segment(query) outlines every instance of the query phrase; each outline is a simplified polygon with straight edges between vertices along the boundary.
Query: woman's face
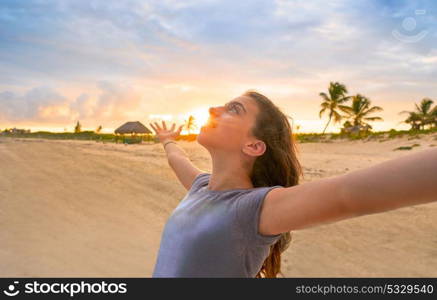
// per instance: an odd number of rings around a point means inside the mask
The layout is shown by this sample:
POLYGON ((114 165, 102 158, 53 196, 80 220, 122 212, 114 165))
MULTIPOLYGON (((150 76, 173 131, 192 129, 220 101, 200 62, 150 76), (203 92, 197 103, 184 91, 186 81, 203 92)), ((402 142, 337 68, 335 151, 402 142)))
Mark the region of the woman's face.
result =
POLYGON ((251 135, 251 130, 255 123, 258 112, 258 107, 255 100, 247 96, 240 96, 221 106, 209 108, 210 117, 207 123, 202 127, 198 136, 197 141, 206 148, 220 150, 237 151, 241 151, 242 147, 248 143, 257 140, 251 135))

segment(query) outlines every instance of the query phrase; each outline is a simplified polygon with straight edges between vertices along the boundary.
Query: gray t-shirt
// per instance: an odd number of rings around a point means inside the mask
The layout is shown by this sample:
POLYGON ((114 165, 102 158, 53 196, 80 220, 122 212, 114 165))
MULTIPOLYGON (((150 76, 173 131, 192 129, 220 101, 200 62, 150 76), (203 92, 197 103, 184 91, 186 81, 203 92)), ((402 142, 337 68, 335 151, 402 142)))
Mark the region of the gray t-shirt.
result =
POLYGON ((158 256, 152 277, 255 277, 269 253, 270 245, 276 242, 282 235, 263 235, 258 232, 260 210, 265 196, 271 189, 283 186, 260 187, 249 189, 238 189, 222 191, 211 191, 207 187, 211 173, 201 173, 195 179, 190 189, 168 219, 163 231, 158 256))

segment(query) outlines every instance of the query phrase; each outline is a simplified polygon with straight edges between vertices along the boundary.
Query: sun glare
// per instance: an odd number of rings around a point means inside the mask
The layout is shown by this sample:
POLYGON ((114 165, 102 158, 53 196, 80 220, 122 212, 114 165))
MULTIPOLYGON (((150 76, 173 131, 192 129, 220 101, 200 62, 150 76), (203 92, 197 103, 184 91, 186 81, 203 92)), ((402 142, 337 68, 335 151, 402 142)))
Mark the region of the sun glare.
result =
POLYGON ((184 120, 188 120, 189 116, 193 116, 195 125, 197 126, 194 132, 199 132, 201 127, 206 124, 209 117, 208 107, 201 107, 189 112, 183 116, 184 120))

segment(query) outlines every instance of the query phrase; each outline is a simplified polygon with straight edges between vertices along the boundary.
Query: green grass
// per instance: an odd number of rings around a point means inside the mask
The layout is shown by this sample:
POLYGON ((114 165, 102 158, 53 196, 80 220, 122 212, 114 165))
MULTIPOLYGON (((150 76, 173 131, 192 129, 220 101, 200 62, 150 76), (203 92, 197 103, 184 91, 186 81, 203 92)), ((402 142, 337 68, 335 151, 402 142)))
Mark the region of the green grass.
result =
MULTIPOLYGON (((294 135, 297 141, 301 143, 312 142, 329 142, 329 140, 362 140, 367 141, 376 140, 382 142, 393 139, 402 137, 407 136, 409 140, 413 139, 417 139, 424 135, 435 133, 437 132, 437 127, 432 129, 420 130, 401 130, 399 131, 392 129, 388 131, 371 132, 362 132, 359 134, 335 133, 326 133, 324 136, 320 133, 296 134, 294 135)), ((433 139, 437 140, 437 136, 433 139)))
MULTIPOLYGON (((326 133, 323 135, 320 133, 293 133, 293 137, 300 143, 309 143, 314 142, 329 143, 338 140, 358 140, 369 141, 373 140, 382 142, 400 137, 408 136, 411 139, 419 138, 423 135, 431 134, 437 132, 437 128, 422 130, 404 130, 398 131, 393 129, 389 131, 371 132, 357 134, 335 133, 326 133)), ((4 137, 27 138, 39 138, 61 140, 93 140, 97 142, 122 143, 137 143, 141 141, 157 143, 158 141, 155 135, 143 136, 142 141, 140 137, 133 137, 127 136, 123 138, 114 134, 98 133, 91 131, 84 131, 80 133, 66 132, 60 133, 56 133, 45 131, 38 131, 38 132, 19 134, 14 134, 4 133, 0 135, 4 137)), ((196 141, 197 137, 197 134, 191 134, 187 135, 182 135, 177 138, 177 140, 191 141, 196 141)), ((433 139, 437 140, 437 136, 433 139)))
POLYGON ((414 148, 414 147, 418 147, 421 145, 419 144, 414 144, 410 146, 403 146, 393 149, 393 151, 400 150, 410 150, 414 148))
MULTIPOLYGON (((134 144, 142 142, 153 142, 157 144, 158 140, 155 135, 136 136, 137 137, 129 136, 121 136, 113 134, 97 133, 90 131, 84 131, 79 133, 67 132, 58 133, 45 131, 38 131, 38 132, 19 134, 4 133, 0 134, 0 137, 27 138, 38 138, 56 140, 87 140, 106 143, 113 143, 134 144)), ((182 135, 177 138, 177 140, 194 141, 198 138, 196 134, 190 134, 188 135, 182 135)))
POLYGON ((414 147, 410 146, 403 146, 393 149, 393 151, 400 150, 410 150, 414 147))
POLYGON ((124 137, 118 136, 114 134, 96 133, 92 131, 84 131, 79 133, 65 132, 61 133, 57 133, 45 131, 39 131, 37 132, 21 134, 16 134, 4 133, 0 135, 4 137, 27 138, 39 138, 57 140, 93 140, 97 142, 128 143, 137 143, 141 141, 153 141, 153 136, 144 136, 141 140, 141 137, 132 137, 128 136, 124 137))

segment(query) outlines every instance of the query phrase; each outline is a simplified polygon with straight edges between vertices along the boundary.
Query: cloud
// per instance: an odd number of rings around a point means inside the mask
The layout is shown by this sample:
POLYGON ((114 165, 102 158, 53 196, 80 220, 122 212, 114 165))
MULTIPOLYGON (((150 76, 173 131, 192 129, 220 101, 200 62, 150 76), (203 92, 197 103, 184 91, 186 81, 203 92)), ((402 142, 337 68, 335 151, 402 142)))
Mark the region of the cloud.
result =
POLYGON ((55 120, 61 120, 63 121, 68 120, 68 113, 63 109, 67 100, 67 99, 51 88, 49 87, 36 87, 21 95, 10 91, 5 91, 0 93, 0 116, 3 120, 16 121, 26 120, 30 119, 39 120, 43 119, 52 121, 55 120))
POLYGON ((433 96, 433 88, 437 75, 436 55, 437 41, 436 1, 366 1, 360 0, 310 1, 258 0, 237 2, 228 0, 182 1, 171 0, 129 1, 29 1, 0 1, 0 92, 0 106, 3 119, 17 120, 34 119, 43 122, 50 120, 69 122, 74 119, 115 123, 149 114, 176 113, 180 110, 189 110, 206 102, 223 102, 248 88, 264 90, 286 108, 293 109, 318 102, 318 92, 326 89, 330 81, 343 81, 355 92, 369 93, 377 101, 411 101, 411 97, 433 96), (404 43, 393 36, 393 29, 405 35, 413 35, 423 30, 429 31, 428 35, 417 43, 404 43), (411 31, 404 29, 402 21, 412 16, 418 25, 411 31), (419 9, 427 11, 423 16, 414 14, 419 9), (35 90, 45 90, 38 96, 35 90), (43 86, 56 86, 56 90, 43 86))
POLYGON ((93 116, 94 111, 96 103, 95 99, 91 97, 87 94, 84 93, 80 95, 80 96, 76 98, 74 102, 70 103, 70 109, 75 119, 83 119, 88 118, 93 116))
MULTIPOLYGON (((187 76, 192 78, 221 73, 238 79, 251 77, 267 79, 280 76, 299 77, 330 68, 342 68, 348 70, 373 63, 375 51, 380 51, 380 44, 398 44, 391 34, 392 30, 400 26, 404 17, 414 14, 414 7, 408 2, 402 1, 394 2, 337 0, 327 3, 323 1, 277 1, 190 1, 181 3, 176 1, 132 1, 114 2, 86 1, 8 2, 1 4, 0 24, 5 34, 0 36, 2 45, 0 66, 9 72, 2 76, 10 82, 20 76, 26 78, 38 76, 41 80, 90 81, 98 79, 112 81, 138 78, 144 76, 158 78, 187 76), (267 60, 276 61, 282 68, 270 64, 264 67, 260 62, 267 60)), ((405 51, 416 54, 436 42, 427 40, 415 45, 401 45, 405 51)), ((435 28, 435 18, 426 16, 423 25, 435 28)), ((421 7, 429 9, 436 6, 424 1, 421 7)))

